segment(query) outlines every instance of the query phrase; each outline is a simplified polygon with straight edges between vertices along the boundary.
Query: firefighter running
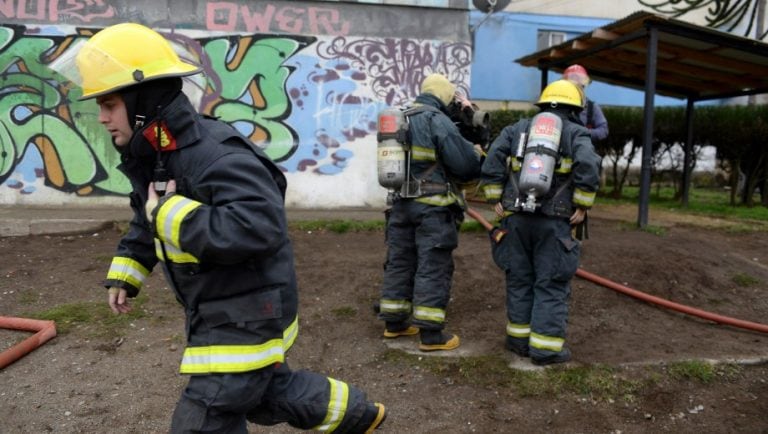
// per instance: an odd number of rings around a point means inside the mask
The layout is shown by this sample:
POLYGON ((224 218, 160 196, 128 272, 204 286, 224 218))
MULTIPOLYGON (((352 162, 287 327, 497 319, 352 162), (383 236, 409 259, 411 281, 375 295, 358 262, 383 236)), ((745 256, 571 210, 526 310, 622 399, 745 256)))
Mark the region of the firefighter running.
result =
POLYGON ((580 88, 566 80, 557 80, 544 89, 537 104, 542 111, 531 120, 525 118, 505 128, 492 144, 483 165, 481 180, 487 200, 495 206, 496 213, 502 218, 501 228, 508 232, 493 249, 494 261, 505 271, 507 316, 506 333, 507 349, 540 365, 565 362, 571 359, 570 351, 565 344, 570 282, 578 266, 580 242, 572 236, 572 227, 583 223, 587 211, 593 204, 599 181, 598 169, 600 158, 595 152, 588 131, 579 123, 578 114, 582 109, 584 98, 580 88))
POLYGON ((197 66, 179 60, 168 41, 152 30, 129 22, 101 30, 80 49, 70 65, 66 58, 51 66, 83 87, 82 100, 95 98, 100 107, 99 120, 110 133, 121 158, 120 170, 129 178, 133 189, 130 202, 134 213, 129 230, 119 243, 105 282, 110 306, 117 314, 132 310, 126 297, 136 297, 152 269, 160 262, 168 281, 185 310, 187 343, 179 371, 190 376, 172 418, 171 432, 247 433, 247 420, 264 426, 285 422, 297 428, 348 433, 372 432, 385 418, 384 405, 366 401, 365 392, 344 382, 307 371, 292 371, 286 362, 286 353, 298 336, 297 287, 284 207, 285 177, 265 153, 227 124, 198 114, 182 91, 182 77, 201 72, 197 66))

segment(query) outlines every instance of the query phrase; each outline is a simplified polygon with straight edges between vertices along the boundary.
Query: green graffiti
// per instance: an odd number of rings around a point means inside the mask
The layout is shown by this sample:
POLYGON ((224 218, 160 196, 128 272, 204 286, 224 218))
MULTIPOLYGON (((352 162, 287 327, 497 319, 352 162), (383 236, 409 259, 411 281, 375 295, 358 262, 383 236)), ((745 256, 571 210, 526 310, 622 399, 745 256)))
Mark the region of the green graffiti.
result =
POLYGON ((229 123, 243 122, 252 125, 253 131, 250 138, 264 148, 266 153, 276 162, 288 158, 297 143, 293 132, 283 120, 291 113, 285 86, 291 70, 282 63, 302 47, 297 40, 281 38, 268 38, 258 40, 248 47, 239 44, 250 44, 253 38, 245 37, 232 44, 230 39, 218 39, 205 42, 204 48, 219 79, 220 88, 213 91, 220 95, 221 100, 212 107, 211 114, 229 123))
MULTIPOLYGON (((61 191, 82 194, 110 194, 127 195, 131 189, 129 181, 117 168, 120 158, 107 131, 98 123, 98 107, 94 101, 77 101, 82 91, 47 66, 55 50, 75 45, 72 40, 86 36, 56 36, 24 35, 24 26, 0 26, 0 183, 7 180, 30 146, 37 146, 44 163, 46 184, 61 191)), ((289 158, 297 145, 296 133, 284 122, 292 111, 285 86, 292 70, 283 63, 307 44, 308 38, 279 38, 255 36, 236 36, 201 39, 201 64, 209 65, 213 70, 206 70, 208 86, 201 109, 239 127, 246 123, 252 127, 250 138, 264 148, 267 154, 277 162, 289 158)))
MULTIPOLYGON (((71 103, 69 110, 59 111, 68 102, 59 83, 64 81, 40 60, 48 50, 54 46, 54 38, 32 37, 19 37, 12 29, 2 28, 0 32, 0 67, 3 71, 0 77, 0 148, 4 157, 0 160, 0 180, 6 178, 24 154, 27 147, 36 145, 44 159, 46 184, 67 192, 89 193, 95 188, 107 193, 127 194, 130 190, 130 185, 124 175, 115 169, 114 161, 119 160, 117 153, 110 144, 109 136, 97 122, 97 107, 92 101, 71 103), (65 118, 61 113, 72 113, 72 119, 65 118), (92 125, 98 126, 99 132, 93 131, 92 125)), ((78 88, 66 97, 75 99, 80 93, 78 88)))

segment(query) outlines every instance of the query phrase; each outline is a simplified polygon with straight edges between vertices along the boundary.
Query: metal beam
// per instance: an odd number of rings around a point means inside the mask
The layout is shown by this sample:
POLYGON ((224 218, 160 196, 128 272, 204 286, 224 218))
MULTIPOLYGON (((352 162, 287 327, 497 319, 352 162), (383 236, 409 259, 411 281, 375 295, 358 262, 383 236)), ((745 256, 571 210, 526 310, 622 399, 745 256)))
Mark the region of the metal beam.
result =
POLYGON ((689 202, 689 197, 692 167, 691 166, 691 157, 693 150, 693 122, 694 104, 693 100, 689 98, 687 102, 686 111, 686 140, 684 150, 684 161, 682 185, 682 206, 687 209, 689 202))
POLYGON ((641 228, 645 228, 648 223, 648 216, 651 176, 652 146, 654 123, 654 99, 656 91, 656 77, 658 46, 658 30, 652 26, 648 31, 645 98, 644 107, 642 160, 641 167, 641 178, 639 198, 638 225, 641 228))

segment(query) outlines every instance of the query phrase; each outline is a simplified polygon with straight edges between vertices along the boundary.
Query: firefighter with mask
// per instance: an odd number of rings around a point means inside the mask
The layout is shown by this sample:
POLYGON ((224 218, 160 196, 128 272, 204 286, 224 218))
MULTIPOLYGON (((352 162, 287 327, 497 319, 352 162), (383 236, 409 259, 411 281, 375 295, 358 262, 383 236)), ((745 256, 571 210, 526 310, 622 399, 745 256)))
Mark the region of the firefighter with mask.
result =
POLYGON ((104 284, 108 291, 108 304, 116 314, 130 312, 129 298, 137 296, 151 270, 159 263, 186 315, 186 346, 179 372, 191 375, 172 416, 171 432, 247 433, 247 421, 268 426, 284 422, 301 429, 355 433, 372 432, 386 417, 383 405, 366 401, 365 393, 352 385, 307 371, 292 371, 286 362, 286 353, 298 336, 297 289, 291 243, 288 238, 284 204, 286 179, 264 152, 227 124, 198 114, 182 90, 182 77, 202 72, 199 67, 180 60, 169 42, 156 32, 139 24, 123 23, 100 30, 71 55, 54 61, 50 66, 82 87, 82 100, 95 99, 99 107, 99 121, 108 130, 122 161, 118 167, 131 181, 130 203, 134 213, 129 229, 119 243, 104 284))
POLYGON ((506 332, 506 348, 521 357, 530 357, 533 364, 542 365, 565 362, 572 358, 565 343, 571 280, 578 266, 580 242, 572 236, 572 228, 584 221, 587 211, 593 204, 599 181, 598 169, 600 158, 595 152, 588 131, 578 121, 584 98, 580 88, 566 80, 557 80, 543 90, 537 104, 541 111, 531 119, 524 119, 504 128, 492 144, 483 164, 481 182, 486 197, 501 219, 501 228, 508 233, 493 249, 494 262, 505 272, 507 317, 506 332))
POLYGON ((421 92, 416 98, 412 107, 405 110, 403 118, 407 123, 407 138, 400 139, 408 142, 405 182, 399 189, 393 190, 391 208, 387 209, 386 241, 388 248, 379 304, 379 318, 385 322, 384 338, 394 338, 419 334, 420 340, 419 349, 423 351, 453 350, 459 346, 460 340, 457 335, 443 333, 454 267, 452 254, 458 243, 458 229, 463 219, 464 200, 457 184, 477 179, 480 173, 480 154, 473 144, 462 137, 458 128, 448 116, 448 105, 454 101, 456 87, 442 74, 435 73, 426 77, 421 84, 421 92))

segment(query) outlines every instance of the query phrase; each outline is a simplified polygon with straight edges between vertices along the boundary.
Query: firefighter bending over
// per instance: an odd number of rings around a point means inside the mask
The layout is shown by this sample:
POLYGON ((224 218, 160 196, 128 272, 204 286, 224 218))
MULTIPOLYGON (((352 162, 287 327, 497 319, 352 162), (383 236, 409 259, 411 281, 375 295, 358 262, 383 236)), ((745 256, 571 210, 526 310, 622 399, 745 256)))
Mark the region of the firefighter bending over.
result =
POLYGON ((443 333, 454 267, 452 254, 458 243, 458 229, 463 219, 464 200, 457 184, 477 179, 480 173, 480 150, 461 136, 458 128, 449 117, 447 108, 454 100, 456 87, 442 74, 431 74, 425 78, 413 106, 402 112, 396 108, 383 111, 379 117, 379 183, 390 190, 389 199, 391 206, 387 211, 386 241, 388 248, 381 293, 379 318, 385 322, 384 338, 391 338, 420 334, 419 349, 423 351, 450 350, 457 348, 460 343, 459 336, 443 333))
POLYGON ((557 80, 544 89, 537 104, 542 111, 531 119, 524 119, 504 128, 492 144, 482 167, 481 183, 487 200, 495 205, 495 212, 502 218, 500 227, 508 233, 493 249, 494 261, 506 274, 506 348, 522 357, 530 357, 533 364, 544 365, 565 362, 572 358, 565 342, 571 280, 578 266, 581 242, 572 236, 572 227, 581 224, 594 201, 599 181, 598 169, 600 158, 595 152, 588 132, 577 119, 585 100, 580 88, 566 80, 557 80))

